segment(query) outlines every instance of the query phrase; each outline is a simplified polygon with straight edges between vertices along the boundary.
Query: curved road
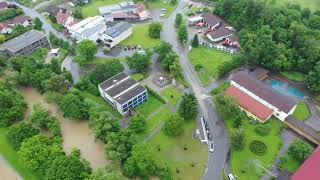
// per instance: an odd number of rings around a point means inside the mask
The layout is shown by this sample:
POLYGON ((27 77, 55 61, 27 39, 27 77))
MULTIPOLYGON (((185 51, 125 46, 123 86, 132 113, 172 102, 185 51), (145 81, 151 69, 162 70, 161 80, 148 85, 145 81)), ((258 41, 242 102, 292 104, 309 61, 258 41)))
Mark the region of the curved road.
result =
POLYGON ((221 174, 222 169, 225 165, 226 155, 229 148, 229 140, 223 120, 218 116, 216 109, 214 104, 210 98, 202 99, 202 94, 206 92, 205 88, 201 83, 196 74, 193 67, 188 58, 188 48, 181 45, 177 39, 177 34, 174 28, 174 23, 176 14, 182 11, 188 4, 188 2, 184 0, 181 0, 178 5, 177 9, 173 12, 171 16, 163 20, 164 24, 162 36, 163 40, 167 41, 173 46, 173 50, 178 54, 184 73, 185 77, 189 83, 198 100, 200 114, 204 115, 204 116, 208 121, 211 132, 213 135, 213 140, 215 145, 215 149, 214 153, 209 153, 208 158, 208 163, 206 172, 202 178, 202 179, 207 180, 217 180, 222 179, 221 174))

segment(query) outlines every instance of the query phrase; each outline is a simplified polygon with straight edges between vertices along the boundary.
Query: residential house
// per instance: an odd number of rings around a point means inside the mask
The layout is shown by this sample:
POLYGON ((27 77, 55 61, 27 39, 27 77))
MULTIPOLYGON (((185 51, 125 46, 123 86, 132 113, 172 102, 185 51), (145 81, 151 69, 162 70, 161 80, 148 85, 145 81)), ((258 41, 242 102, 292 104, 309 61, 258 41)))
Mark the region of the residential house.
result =
POLYGON ((8 8, 8 3, 5 1, 1 1, 0 4, 0 10, 2 10, 8 8))
POLYGON ((17 25, 21 25, 25 27, 27 27, 31 25, 32 23, 32 19, 28 16, 20 16, 16 17, 12 19, 8 20, 3 23, 5 23, 9 26, 12 27, 17 25))
POLYGON ((69 11, 64 10, 60 10, 57 15, 56 17, 57 21, 58 24, 62 25, 67 28, 72 26, 76 24, 76 22, 71 12, 69 11))
POLYGON ((219 26, 225 21, 218 16, 214 14, 210 13, 206 13, 201 16, 203 20, 202 21, 207 28, 211 30, 213 30, 217 28, 219 26))
POLYGON ((132 25, 126 22, 120 22, 110 28, 108 28, 106 32, 103 36, 104 37, 103 39, 106 45, 110 48, 114 47, 122 41, 126 39, 130 36, 131 36, 132 32, 132 25))
POLYGON ((122 115, 127 115, 131 112, 130 111, 143 103, 148 100, 148 94, 147 89, 135 80, 128 75, 122 72, 103 82, 98 85, 98 88, 101 96, 116 109, 122 115))
POLYGON ((10 57, 15 56, 34 53, 35 50, 41 47, 49 48, 50 46, 49 42, 46 35, 36 30, 31 30, 18 36, 17 37, 5 42, 4 43, 0 45, 0 52, 5 55, 10 56, 10 57))
POLYGON ((95 17, 90 17, 83 20, 69 27, 68 28, 69 34, 70 32, 71 37, 77 40, 77 42, 79 42, 85 39, 87 39, 91 40, 95 42, 99 42, 103 39, 102 35, 106 33, 107 27, 105 20, 105 18, 101 16, 93 16, 95 17))
POLYGON ((52 16, 57 16, 57 15, 61 10, 61 8, 56 5, 50 5, 46 8, 46 12, 49 14, 54 15, 52 16))
POLYGON ((10 34, 12 32, 12 28, 7 25, 9 24, 4 23, 0 23, 0 33, 3 34, 10 34))
POLYGON ((294 174, 291 178, 290 180, 315 180, 320 178, 320 146, 318 146, 305 162, 304 162, 294 174))
POLYGON ((246 72, 239 72, 234 74, 231 80, 231 84, 229 88, 225 92, 225 94, 234 97, 239 105, 241 110, 245 111, 249 117, 250 117, 261 122, 265 122, 273 115, 280 120, 283 121, 290 115, 292 115, 296 107, 296 103, 293 101, 284 97, 270 87, 265 84, 259 80, 251 76, 246 72))
POLYGON ((125 19, 134 20, 144 20, 148 18, 149 16, 149 12, 143 3, 140 3, 136 4, 132 1, 127 1, 125 2, 121 2, 117 4, 114 4, 109 6, 99 7, 99 11, 101 16, 102 16, 107 20, 105 21, 109 21, 113 22, 115 20, 127 20, 125 19))

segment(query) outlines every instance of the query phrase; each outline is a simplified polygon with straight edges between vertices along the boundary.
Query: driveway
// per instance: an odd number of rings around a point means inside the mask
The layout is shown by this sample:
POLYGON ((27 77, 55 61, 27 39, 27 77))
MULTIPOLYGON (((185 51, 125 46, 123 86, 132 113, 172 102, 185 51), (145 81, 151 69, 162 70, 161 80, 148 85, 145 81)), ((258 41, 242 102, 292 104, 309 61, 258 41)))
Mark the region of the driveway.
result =
POLYGON ((199 113, 205 116, 208 121, 211 132, 213 134, 213 138, 215 146, 215 153, 209 153, 208 158, 207 170, 202 179, 207 180, 217 180, 222 179, 221 175, 221 171, 224 166, 227 152, 229 148, 229 140, 223 120, 219 117, 214 104, 210 98, 202 99, 202 95, 205 91, 205 89, 201 83, 194 70, 193 66, 190 62, 188 58, 188 48, 181 45, 177 39, 177 34, 174 28, 174 23, 176 14, 181 12, 185 8, 190 1, 181 0, 177 8, 169 18, 163 20, 164 24, 162 38, 173 46, 173 49, 179 56, 184 75, 194 93, 198 100, 199 108, 199 113))

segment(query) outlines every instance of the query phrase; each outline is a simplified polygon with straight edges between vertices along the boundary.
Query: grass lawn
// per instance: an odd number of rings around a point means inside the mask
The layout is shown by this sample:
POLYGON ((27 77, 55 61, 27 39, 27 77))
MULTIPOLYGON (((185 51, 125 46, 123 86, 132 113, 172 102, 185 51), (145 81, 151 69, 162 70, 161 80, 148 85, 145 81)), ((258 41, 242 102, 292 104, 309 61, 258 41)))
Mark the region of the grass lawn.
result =
POLYGON ((199 77, 202 82, 204 85, 208 85, 210 82, 210 77, 215 78, 217 78, 217 72, 218 66, 222 64, 227 61, 229 61, 232 59, 232 55, 228 53, 220 51, 215 49, 203 47, 199 47, 197 48, 193 48, 189 55, 188 55, 190 60, 194 66, 198 65, 202 65, 203 68, 198 72, 199 77))
POLYGON ((106 101, 101 97, 100 96, 96 96, 88 92, 84 91, 83 93, 82 91, 82 95, 87 99, 91 100, 96 103, 103 107, 108 111, 115 116, 119 118, 121 118, 121 116, 117 110, 113 107, 106 101))
POLYGON ((140 81, 146 78, 147 77, 149 76, 147 74, 139 73, 134 73, 136 74, 131 74, 131 77, 137 81, 140 81))
POLYGON ((163 104, 163 103, 159 101, 159 100, 149 93, 148 95, 148 99, 147 101, 136 108, 136 111, 140 113, 140 115, 141 115, 145 118, 146 118, 152 113, 158 109, 165 104, 163 104))
POLYGON ((299 102, 297 105, 297 106, 293 114, 294 117, 301 121, 305 121, 310 115, 311 114, 308 106, 305 102, 299 102))
POLYGON ((127 59, 123 57, 119 58, 108 58, 98 57, 94 57, 92 61, 88 61, 87 64, 102 64, 109 61, 116 60, 120 60, 118 61, 125 62, 126 60, 127 59))
POLYGON ((174 106, 176 106, 181 97, 181 93, 175 86, 171 86, 167 88, 161 92, 161 95, 165 97, 170 103, 171 104, 174 106))
POLYGON ((283 71, 280 73, 289 79, 295 81, 304 81, 305 79, 305 74, 299 72, 293 71, 283 71))
POLYGON ((85 19, 87 17, 99 15, 99 13, 98 8, 100 7, 109 5, 117 3, 123 1, 121 0, 93 0, 88 4, 84 5, 81 10, 82 10, 82 13, 85 19))
POLYGON ((146 24, 137 24, 133 26, 133 31, 131 36, 119 44, 124 45, 141 45, 142 48, 151 48, 160 45, 161 41, 160 39, 154 39, 149 37, 148 33, 148 29, 149 23, 144 23, 146 24))
POLYGON ((25 167, 19 163, 17 152, 13 149, 9 143, 6 138, 6 133, 8 132, 8 128, 5 128, 1 127, 0 130, 0 153, 19 173, 24 179, 31 180, 36 180, 41 178, 39 177, 38 177, 33 173, 30 171, 25 167))
MULTIPOLYGON (((173 6, 170 2, 170 0, 167 0, 167 4, 166 2, 165 4, 163 0, 152 0, 147 2, 148 8, 152 10, 153 9, 160 9, 165 8, 166 10, 166 14, 165 12, 164 17, 169 17, 176 8, 178 4, 178 2, 174 5, 173 6)), ((180 0, 176 0, 178 1, 180 0)))
POLYGON ((147 122, 147 129, 146 133, 147 135, 158 126, 161 122, 165 120, 173 114, 173 113, 166 105, 165 107, 161 107, 163 108, 157 113, 153 115, 148 119, 146 120, 147 122))
POLYGON ((222 93, 230 86, 230 82, 225 82, 221 84, 216 88, 211 91, 211 95, 214 96, 218 94, 222 93))
POLYGON ((292 173, 296 172, 296 170, 300 167, 302 163, 299 162, 291 157, 291 156, 287 154, 283 157, 286 159, 286 162, 282 164, 282 169, 286 169, 290 172, 292 173))
POLYGON ((174 179, 181 179, 186 180, 201 179, 205 171, 208 153, 207 150, 207 145, 201 144, 198 139, 193 139, 192 137, 194 130, 196 127, 196 121, 191 121, 184 124, 184 131, 180 136, 176 137, 169 137, 162 131, 159 132, 146 143, 151 146, 154 151, 154 155, 157 161, 167 164, 171 169, 175 177, 174 179), (177 174, 177 168, 181 172, 177 174), (184 150, 184 147, 187 147, 187 150, 184 150), (157 150, 160 148, 160 151, 157 150), (194 164, 194 167, 191 166, 194 164))
POLYGON ((269 0, 270 5, 286 5, 286 3, 293 3, 301 5, 301 7, 306 8, 308 8, 313 11, 320 9, 320 1, 318 0, 269 0))

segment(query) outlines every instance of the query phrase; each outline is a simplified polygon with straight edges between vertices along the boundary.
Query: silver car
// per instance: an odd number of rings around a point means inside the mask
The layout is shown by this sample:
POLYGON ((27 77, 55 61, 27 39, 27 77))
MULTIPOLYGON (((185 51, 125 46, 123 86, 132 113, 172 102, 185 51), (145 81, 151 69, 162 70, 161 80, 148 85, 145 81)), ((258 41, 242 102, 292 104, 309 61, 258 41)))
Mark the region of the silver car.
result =
POLYGON ((213 153, 214 151, 214 144, 211 140, 209 143, 209 152, 213 153))

